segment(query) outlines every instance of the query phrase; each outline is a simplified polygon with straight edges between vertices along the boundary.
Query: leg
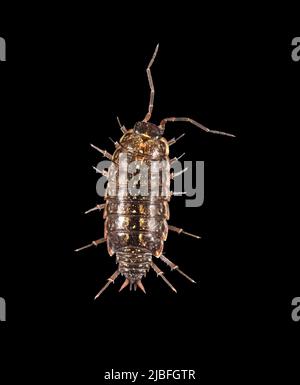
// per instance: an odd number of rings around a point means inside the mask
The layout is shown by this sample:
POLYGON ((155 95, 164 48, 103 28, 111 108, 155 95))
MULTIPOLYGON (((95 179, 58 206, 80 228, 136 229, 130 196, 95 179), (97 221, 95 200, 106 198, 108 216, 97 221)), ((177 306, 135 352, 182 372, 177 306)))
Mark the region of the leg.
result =
POLYGON ((124 125, 121 124, 119 117, 117 117, 117 120, 121 130, 124 134, 128 131, 127 130, 124 125))
POLYGON ((112 143, 113 143, 116 148, 120 147, 119 143, 116 141, 114 141, 110 136, 109 138, 112 143))
POLYGON ((155 49, 154 53, 151 60, 150 61, 146 70, 149 84, 150 88, 150 99, 149 103, 148 112, 145 117, 143 121, 147 123, 150 119, 152 114, 153 109, 154 97, 155 89, 154 91, 154 86, 150 69, 154 61, 158 50, 159 44, 158 44, 155 49))
POLYGON ((100 239, 96 240, 92 242, 89 244, 77 249, 75 249, 75 252, 78 252, 85 249, 93 246, 97 247, 99 245, 97 244, 105 243, 106 241, 105 237, 100 239))
POLYGON ((171 269, 171 270, 175 270, 192 282, 195 283, 196 283, 195 281, 186 274, 180 270, 178 266, 176 265, 163 255, 162 254, 159 258, 168 265, 171 269))
POLYGON ((90 144, 92 148, 93 148, 100 152, 102 155, 110 160, 112 160, 112 155, 105 150, 103 150, 99 148, 92 144, 90 144))
POLYGON ((99 204, 95 206, 96 207, 90 209, 84 212, 86 213, 83 214, 87 214, 93 211, 99 210, 100 212, 103 208, 104 210, 105 204, 104 202, 104 204, 100 204, 99 206, 99 204))
POLYGON ((177 138, 172 138, 172 139, 168 141, 168 145, 170 146, 174 144, 180 139, 184 136, 185 136, 185 133, 184 133, 177 138))
POLYGON ((161 121, 159 127, 164 128, 165 128, 165 124, 168 122, 188 122, 198 127, 206 132, 216 134, 224 135, 232 137, 235 137, 235 135, 219 131, 211 130, 208 128, 192 119, 185 117, 168 117, 170 118, 166 118, 161 121))
POLYGON ((114 280, 119 276, 120 272, 117 270, 109 279, 108 277, 108 281, 104 286, 98 293, 95 297, 94 299, 96 300, 106 289, 111 283, 114 283, 114 280))
POLYGON ((188 167, 187 167, 182 170, 176 173, 172 172, 170 175, 170 178, 174 180, 177 176, 179 176, 188 170, 188 167))
POLYGON ((152 269, 157 273, 157 276, 161 277, 174 292, 177 293, 176 289, 172 286, 172 285, 167 279, 164 275, 163 271, 160 270, 157 265, 155 265, 152 261, 151 265, 152 269))
POLYGON ((180 160, 185 154, 186 153, 182 153, 178 158, 176 157, 172 158, 170 161, 171 166, 174 162, 175 162, 180 160))
POLYGON ((186 192, 182 191, 178 192, 179 191, 170 191, 172 197, 173 196, 179 196, 186 195, 186 192))
POLYGON ((108 178, 108 172, 104 170, 100 170, 97 168, 93 166, 93 168, 97 173, 101 173, 104 177, 108 178))
POLYGON ((168 229, 172 231, 177 232, 179 234, 183 233, 184 234, 188 235, 192 237, 194 237, 198 239, 202 238, 201 237, 197 235, 192 234, 185 231, 181 228, 176 227, 171 225, 168 225, 168 229))

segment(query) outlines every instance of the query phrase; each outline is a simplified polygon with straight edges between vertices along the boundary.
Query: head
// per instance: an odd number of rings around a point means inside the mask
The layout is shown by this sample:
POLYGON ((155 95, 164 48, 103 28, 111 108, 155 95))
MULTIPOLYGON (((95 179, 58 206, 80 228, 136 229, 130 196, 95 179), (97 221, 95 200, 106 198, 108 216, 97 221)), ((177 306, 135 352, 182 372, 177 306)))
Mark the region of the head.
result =
POLYGON ((157 138, 161 137, 164 133, 164 128, 163 128, 152 123, 141 121, 136 123, 135 122, 134 128, 135 129, 133 129, 135 133, 143 135, 143 134, 148 136, 152 138, 157 138))

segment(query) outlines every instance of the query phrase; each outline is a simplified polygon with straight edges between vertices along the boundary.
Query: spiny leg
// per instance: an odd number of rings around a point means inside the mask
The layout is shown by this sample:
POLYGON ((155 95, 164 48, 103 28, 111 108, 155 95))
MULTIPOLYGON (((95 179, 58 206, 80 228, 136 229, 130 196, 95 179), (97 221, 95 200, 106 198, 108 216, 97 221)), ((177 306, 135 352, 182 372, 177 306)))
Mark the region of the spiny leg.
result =
POLYGON ((157 44, 153 55, 150 61, 146 70, 149 84, 150 88, 150 97, 148 111, 143 121, 146 122, 147 122, 150 120, 152 113, 153 110, 154 96, 155 93, 154 86, 150 69, 155 59, 159 46, 159 44, 157 44))
POLYGON ((174 196, 180 196, 188 194, 186 193, 188 192, 180 191, 181 192, 177 191, 170 191, 171 195, 174 196))
POLYGON ((120 272, 118 270, 114 272, 110 278, 108 278, 108 281, 98 293, 95 297, 94 299, 96 300, 106 289, 111 283, 114 283, 115 279, 119 276, 120 272))
POLYGON ((170 172, 170 178, 174 180, 177 176, 179 176, 188 170, 188 167, 184 168, 183 170, 179 171, 176 173, 172 172, 171 174, 170 172))
POLYGON ((93 211, 99 210, 100 212, 103 208, 104 210, 105 204, 104 202, 104 204, 100 204, 99 206, 99 204, 92 208, 84 212, 86 213, 83 214, 87 214, 93 211))
POLYGON ((116 141, 115 141, 110 137, 109 136, 110 141, 114 144, 115 148, 119 148, 120 146, 120 144, 116 141))
POLYGON ((185 277, 193 283, 197 283, 195 281, 181 270, 180 270, 178 265, 176 265, 171 261, 163 255, 162 254, 159 258, 164 262, 170 267, 172 271, 175 270, 185 277))
POLYGON ((201 239, 201 237, 197 235, 192 234, 185 231, 181 228, 176 227, 168 224, 168 229, 172 231, 179 233, 177 234, 181 234, 181 233, 198 239, 201 239))
POLYGON ((105 238, 100 238, 100 239, 93 241, 89 244, 84 246, 74 250, 76 251, 74 252, 78 252, 85 249, 93 246, 97 247, 99 244, 107 242, 105 238))
POLYGON ((90 144, 92 148, 93 148, 100 152, 102 155, 110 160, 112 160, 112 155, 105 150, 103 150, 99 148, 92 144, 90 144))
POLYGON ((175 162, 180 160, 185 154, 186 153, 182 153, 178 158, 176 157, 172 158, 170 161, 171 166, 174 162, 175 162))
POLYGON ((105 170, 101 170, 94 166, 91 167, 98 173, 101 173, 104 177, 108 178, 108 172, 105 170))
POLYGON ((127 133, 127 130, 124 125, 122 125, 118 116, 117 115, 117 120, 120 128, 121 130, 124 134, 127 133))
POLYGON ((170 146, 174 144, 183 137, 185 136, 185 133, 183 133, 183 134, 176 138, 173 138, 168 141, 168 145, 170 146))
POLYGON ((233 137, 235 137, 235 135, 219 131, 213 130, 211 130, 200 123, 199 123, 192 119, 187 117, 168 117, 170 118, 166 118, 161 121, 159 127, 164 128, 165 128, 165 124, 168 122, 188 122, 198 127, 206 132, 210 133, 223 135, 233 137))
POLYGON ((177 291, 173 286, 167 279, 164 275, 164 272, 159 269, 159 267, 152 262, 151 265, 152 269, 156 272, 157 276, 161 277, 172 290, 176 293, 177 293, 177 291))

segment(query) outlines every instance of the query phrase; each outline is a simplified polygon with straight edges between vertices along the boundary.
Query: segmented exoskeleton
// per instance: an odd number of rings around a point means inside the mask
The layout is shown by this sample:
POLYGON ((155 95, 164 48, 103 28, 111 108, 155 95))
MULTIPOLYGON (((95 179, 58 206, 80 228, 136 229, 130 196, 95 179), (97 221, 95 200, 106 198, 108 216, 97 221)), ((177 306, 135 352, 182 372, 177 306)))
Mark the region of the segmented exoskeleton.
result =
POLYGON ((100 296, 103 292, 119 275, 123 275, 125 279, 119 291, 129 285, 135 289, 138 287, 145 292, 142 279, 151 268, 167 283, 172 290, 176 292, 175 288, 166 278, 161 270, 153 261, 153 256, 159 259, 194 283, 196 282, 183 272, 163 254, 164 242, 167 238, 168 230, 198 238, 201 237, 189 233, 180 228, 168 225, 169 213, 169 202, 172 195, 170 188, 170 179, 174 179, 178 174, 170 173, 170 167, 178 158, 169 159, 169 146, 175 143, 179 138, 167 141, 163 136, 166 123, 179 121, 188 122, 207 132, 230 136, 234 135, 212 130, 189 118, 180 118, 172 117, 163 119, 158 126, 149 122, 153 110, 154 94, 154 86, 150 69, 158 50, 158 44, 146 70, 151 92, 148 111, 144 119, 136 123, 133 129, 127 129, 119 123, 123 135, 119 142, 114 143, 116 148, 113 155, 93 145, 90 145, 113 162, 107 171, 97 170, 109 179, 105 197, 105 202, 87 211, 104 210, 105 225, 104 230, 104 237, 76 250, 77 251, 106 242, 109 256, 116 254, 118 269, 113 273, 104 287, 100 290, 95 299, 100 296), (149 170, 155 162, 159 164, 156 183, 152 174, 146 173, 144 177, 139 179, 139 191, 142 191, 143 187, 151 186, 147 194, 128 194, 128 177, 132 177, 126 168, 125 173, 125 180, 122 179, 121 157, 125 155, 127 164, 135 162, 138 168, 144 166, 149 170), (164 174, 161 169, 162 163, 164 174))

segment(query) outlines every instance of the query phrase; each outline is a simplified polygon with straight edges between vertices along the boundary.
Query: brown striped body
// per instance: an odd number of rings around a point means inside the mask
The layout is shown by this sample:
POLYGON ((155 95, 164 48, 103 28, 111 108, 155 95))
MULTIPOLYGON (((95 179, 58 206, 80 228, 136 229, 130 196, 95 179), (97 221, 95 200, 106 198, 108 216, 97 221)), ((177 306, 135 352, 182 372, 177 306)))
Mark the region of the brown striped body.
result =
MULTIPOLYGON (((124 134, 119 142, 115 143, 116 149, 113 155, 91 144, 91 146, 112 162, 108 171, 93 168, 109 179, 105 195, 105 203, 97 205, 85 213, 104 209, 104 237, 75 250, 78 251, 107 242, 109 256, 116 254, 118 269, 108 278, 106 283, 96 295, 96 300, 120 274, 126 278, 120 289, 124 289, 128 285, 138 287, 145 293, 145 290, 141 280, 151 267, 156 274, 175 292, 177 291, 164 275, 163 271, 151 260, 154 255, 170 267, 172 271, 176 271, 194 284, 196 282, 186 274, 174 263, 163 254, 164 242, 167 238, 168 230, 183 234, 199 239, 200 236, 185 231, 181 228, 166 224, 169 217, 169 202, 171 197, 170 186, 170 171, 169 146, 177 142, 184 134, 177 138, 173 138, 169 142, 163 137, 166 124, 170 122, 187 122, 206 132, 234 137, 234 135, 210 129, 188 117, 169 117, 162 119, 158 125, 150 123, 154 102, 154 85, 150 69, 156 56, 158 49, 158 44, 146 69, 150 92, 148 110, 143 120, 136 122, 133 128, 128 130, 118 120, 121 130, 124 134)), ((188 169, 186 168, 172 175, 172 179, 180 175, 188 169)), ((178 158, 172 159, 172 163, 180 158, 183 154, 178 158)), ((175 192, 180 196, 185 192, 175 192)))
POLYGON ((105 236, 109 255, 116 255, 120 273, 126 277, 133 284, 145 276, 150 267, 152 256, 159 257, 163 251, 164 242, 167 238, 168 231, 169 207, 170 194, 169 151, 168 142, 163 138, 154 138, 128 130, 126 134, 122 137, 113 155, 113 164, 109 171, 107 192, 105 197, 106 203, 104 212, 105 224, 105 236), (136 162, 142 166, 146 166, 149 172, 143 177, 139 178, 139 190, 140 194, 134 195, 129 191, 128 184, 133 176, 127 170, 127 181, 124 185, 120 179, 121 156, 126 156, 128 166, 132 162, 136 162), (156 180, 153 184, 153 175, 151 168, 156 161, 156 180), (161 170, 160 164, 165 164, 165 170, 161 170), (126 195, 122 187, 126 188, 126 195), (147 192, 141 196, 142 191, 147 192), (113 189, 114 195, 110 194, 113 189))

